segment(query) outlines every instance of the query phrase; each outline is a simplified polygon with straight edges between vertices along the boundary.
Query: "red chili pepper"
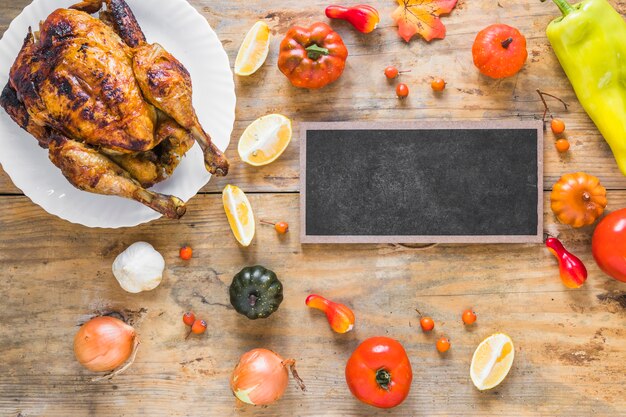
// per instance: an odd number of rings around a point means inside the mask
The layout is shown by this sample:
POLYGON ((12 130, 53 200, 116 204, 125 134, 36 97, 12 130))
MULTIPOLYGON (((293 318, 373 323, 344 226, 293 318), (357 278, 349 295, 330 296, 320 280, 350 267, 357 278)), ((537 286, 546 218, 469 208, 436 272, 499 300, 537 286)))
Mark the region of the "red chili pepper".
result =
POLYGON ((346 333, 353 329, 355 321, 354 313, 345 305, 330 301, 321 296, 312 294, 307 297, 306 304, 308 306, 325 312, 330 325, 333 330, 338 333, 346 333))
POLYGON ((332 5, 326 8, 326 17, 333 19, 340 19, 345 20, 352 24, 357 30, 363 33, 370 33, 376 28, 380 20, 378 11, 374 7, 367 5, 359 5, 352 7, 348 7, 332 5))
POLYGON ((587 278, 587 269, 581 260, 566 250, 560 241, 553 237, 546 238, 546 245, 550 251, 557 259, 559 263, 560 276, 564 285, 569 288, 578 288, 583 285, 587 278))

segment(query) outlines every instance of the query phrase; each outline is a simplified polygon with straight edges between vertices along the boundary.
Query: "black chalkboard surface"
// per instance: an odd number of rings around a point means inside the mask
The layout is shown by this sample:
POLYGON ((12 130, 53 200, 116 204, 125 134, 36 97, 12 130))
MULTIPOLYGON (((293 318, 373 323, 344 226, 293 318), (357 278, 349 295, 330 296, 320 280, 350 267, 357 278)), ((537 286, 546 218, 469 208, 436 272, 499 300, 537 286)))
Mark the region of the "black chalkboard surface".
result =
POLYGON ((425 122, 382 124, 338 123, 310 123, 302 125, 301 166, 301 243, 508 243, 541 242, 543 238, 543 154, 543 129, 541 121, 511 122, 425 122))

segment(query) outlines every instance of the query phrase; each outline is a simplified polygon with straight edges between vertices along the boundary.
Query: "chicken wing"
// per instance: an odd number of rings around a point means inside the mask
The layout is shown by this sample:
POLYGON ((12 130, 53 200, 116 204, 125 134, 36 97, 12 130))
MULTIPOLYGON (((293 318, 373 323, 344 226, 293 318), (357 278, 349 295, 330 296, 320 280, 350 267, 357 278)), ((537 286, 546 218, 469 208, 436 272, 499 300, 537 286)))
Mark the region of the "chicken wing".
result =
POLYGON ((8 83, 4 88, 0 97, 0 106, 4 108, 11 118, 22 128, 28 132, 37 139, 41 147, 46 148, 48 147, 49 137, 49 132, 47 128, 39 125, 34 122, 23 103, 19 99, 16 92, 8 83))

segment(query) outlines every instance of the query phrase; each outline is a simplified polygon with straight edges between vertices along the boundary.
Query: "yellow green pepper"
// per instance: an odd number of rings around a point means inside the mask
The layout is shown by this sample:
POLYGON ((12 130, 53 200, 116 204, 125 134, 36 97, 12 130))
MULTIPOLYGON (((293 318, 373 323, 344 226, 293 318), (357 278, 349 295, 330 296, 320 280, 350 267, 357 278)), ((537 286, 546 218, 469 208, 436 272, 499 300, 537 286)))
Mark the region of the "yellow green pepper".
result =
POLYGON ((626 176, 626 23, 619 13, 605 0, 585 0, 573 6, 565 0, 553 0, 564 15, 550 22, 546 30, 547 36, 559 61, 572 85, 581 104, 595 124, 611 148, 621 172, 626 176))

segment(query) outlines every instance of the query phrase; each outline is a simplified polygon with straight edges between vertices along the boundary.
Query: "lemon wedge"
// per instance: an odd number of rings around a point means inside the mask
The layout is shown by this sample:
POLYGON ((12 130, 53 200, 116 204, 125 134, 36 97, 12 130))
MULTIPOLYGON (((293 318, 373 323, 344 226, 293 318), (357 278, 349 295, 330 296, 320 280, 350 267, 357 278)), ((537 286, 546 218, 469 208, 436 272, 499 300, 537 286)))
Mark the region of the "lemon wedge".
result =
POLYGON ((502 382, 509 372, 512 366, 514 358, 514 346, 512 340, 508 335, 501 333, 497 333, 490 336, 481 342, 474 353, 471 363, 470 374, 473 384, 480 390, 486 390, 494 388, 502 382))
POLYGON ((290 119, 280 114, 271 114, 262 117, 254 121, 251 125, 246 128, 239 141, 238 150, 241 160, 253 166, 261 166, 266 165, 276 160, 285 150, 291 141, 292 135, 292 124, 290 119))
POLYGON ((235 73, 240 76, 248 76, 256 72, 264 63, 268 55, 270 43, 270 30, 267 24, 262 21, 258 21, 247 33, 237 55, 235 63, 235 73))
POLYGON ((245 247, 249 246, 255 234, 255 221, 253 211, 249 201, 244 192, 238 187, 231 185, 227 185, 223 191, 223 203, 225 211, 227 217, 232 231, 235 237, 240 244, 245 247))

